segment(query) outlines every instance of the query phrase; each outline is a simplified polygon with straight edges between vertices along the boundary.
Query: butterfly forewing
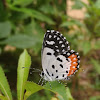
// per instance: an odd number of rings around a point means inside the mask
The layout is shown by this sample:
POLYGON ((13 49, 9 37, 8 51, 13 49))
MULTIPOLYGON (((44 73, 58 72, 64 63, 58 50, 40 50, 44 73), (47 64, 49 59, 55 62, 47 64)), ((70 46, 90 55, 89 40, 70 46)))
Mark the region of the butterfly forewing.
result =
MULTIPOLYGON (((41 49, 44 49, 46 47, 50 48, 54 50, 54 55, 57 56, 59 54, 61 54, 71 48, 68 46, 68 40, 67 42, 65 36, 64 38, 62 34, 61 34, 57 31, 52 30, 50 31, 48 30, 45 34, 43 44, 43 48, 41 49)), ((43 52, 43 51, 42 50, 42 52, 43 52)))

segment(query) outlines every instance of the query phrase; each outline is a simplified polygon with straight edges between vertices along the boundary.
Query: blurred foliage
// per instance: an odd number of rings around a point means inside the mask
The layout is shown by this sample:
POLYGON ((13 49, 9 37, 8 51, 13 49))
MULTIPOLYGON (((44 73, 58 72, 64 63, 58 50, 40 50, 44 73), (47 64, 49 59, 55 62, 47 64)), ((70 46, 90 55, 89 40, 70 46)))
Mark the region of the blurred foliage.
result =
MULTIPOLYGON (((70 43, 72 48, 79 52, 81 56, 81 64, 84 69, 84 73, 81 72, 83 76, 78 77, 76 76, 71 83, 69 81, 68 85, 70 88, 71 92, 73 96, 76 100, 80 100, 80 98, 84 98, 81 100, 86 100, 87 98, 87 95, 80 90, 84 90, 85 90, 85 86, 89 85, 90 86, 90 91, 89 91, 87 90, 89 94, 88 99, 91 100, 99 100, 98 94, 100 93, 100 40, 100 0, 87 0, 88 4, 85 3, 81 0, 71 0, 75 3, 72 7, 72 9, 76 10, 80 10, 84 8, 86 9, 85 16, 83 20, 72 18, 73 17, 67 15, 67 4, 68 0, 15 0, 0 0, 0 64, 4 69, 11 85, 11 88, 13 88, 13 95, 16 99, 16 92, 15 85, 16 81, 15 81, 18 57, 24 48, 27 48, 32 57, 32 63, 33 61, 32 67, 35 67, 41 69, 41 59, 40 59, 42 43, 44 35, 47 29, 52 29, 60 31, 66 38, 70 43), (85 83, 82 87, 78 84, 80 83, 85 83), (79 98, 78 91, 82 93, 81 94, 79 98), (86 82, 86 79, 90 81, 87 83, 86 82), (76 78, 77 82, 74 82, 76 78), (74 91, 73 89, 74 86, 74 91)), ((35 100, 40 100, 39 95, 43 96, 41 97, 44 97, 40 99, 47 100, 48 96, 50 96, 50 100, 56 100, 56 97, 49 91, 50 92, 41 91, 43 92, 42 94, 40 90, 40 93, 35 93, 34 96, 35 100)), ((29 80, 33 80, 38 83, 39 77, 37 72, 36 74, 32 75, 29 76, 29 80), (33 77, 38 77, 34 80, 33 77)), ((60 100, 60 97, 58 97, 59 99, 60 100)))

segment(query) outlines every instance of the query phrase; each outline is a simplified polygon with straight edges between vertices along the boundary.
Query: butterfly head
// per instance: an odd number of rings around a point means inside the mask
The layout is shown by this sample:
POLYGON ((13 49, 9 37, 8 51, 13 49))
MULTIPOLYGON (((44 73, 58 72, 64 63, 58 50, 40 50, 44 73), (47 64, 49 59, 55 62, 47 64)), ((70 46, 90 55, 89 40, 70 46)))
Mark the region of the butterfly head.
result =
POLYGON ((45 75, 44 76, 44 71, 42 71, 40 75, 43 79, 45 75))

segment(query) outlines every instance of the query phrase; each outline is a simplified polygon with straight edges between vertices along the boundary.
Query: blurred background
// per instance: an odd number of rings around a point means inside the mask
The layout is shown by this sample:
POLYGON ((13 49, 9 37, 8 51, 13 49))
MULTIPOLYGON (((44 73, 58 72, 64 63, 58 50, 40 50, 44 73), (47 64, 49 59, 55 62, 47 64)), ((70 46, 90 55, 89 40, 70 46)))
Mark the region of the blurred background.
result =
MULTIPOLYGON (((67 86, 69 87, 72 98, 74 98, 70 100, 100 100, 100 0, 0 0, 0 64, 3 68, 10 84, 11 89, 13 94, 14 100, 16 100, 16 91, 17 69, 17 65, 19 56, 22 52, 24 48, 28 48, 27 49, 32 58, 32 67, 40 69, 42 69, 41 62, 41 50, 43 38, 45 33, 47 29, 52 29, 60 31, 66 38, 70 43, 71 47, 71 49, 73 49, 79 53, 81 57, 80 69, 78 73, 73 77, 71 79, 68 83, 67 86)), ((56 95, 50 92, 50 91, 43 90, 34 94, 34 100, 57 100, 56 95)), ((28 80, 38 83, 38 82, 40 78, 39 73, 35 73, 30 74, 28 80)))

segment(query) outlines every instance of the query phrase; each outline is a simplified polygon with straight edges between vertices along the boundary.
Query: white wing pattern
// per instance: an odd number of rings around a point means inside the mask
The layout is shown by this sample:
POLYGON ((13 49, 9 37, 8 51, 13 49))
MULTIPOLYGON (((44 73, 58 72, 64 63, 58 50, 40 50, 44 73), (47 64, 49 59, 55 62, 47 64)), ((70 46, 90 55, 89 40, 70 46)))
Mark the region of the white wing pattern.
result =
POLYGON ((41 53, 42 55, 42 62, 43 74, 43 78, 48 81, 61 80, 67 79, 69 75, 70 77, 73 74, 79 69, 80 57, 77 52, 73 51, 75 50, 70 50, 70 45, 69 47, 68 42, 64 36, 63 38, 63 35, 57 31, 51 30, 47 30, 47 32, 45 33, 42 49, 41 53))

